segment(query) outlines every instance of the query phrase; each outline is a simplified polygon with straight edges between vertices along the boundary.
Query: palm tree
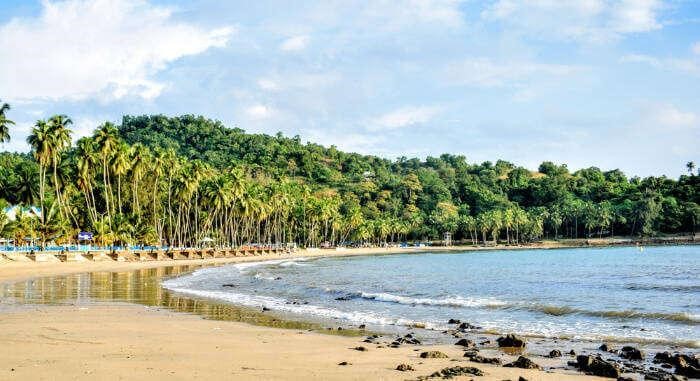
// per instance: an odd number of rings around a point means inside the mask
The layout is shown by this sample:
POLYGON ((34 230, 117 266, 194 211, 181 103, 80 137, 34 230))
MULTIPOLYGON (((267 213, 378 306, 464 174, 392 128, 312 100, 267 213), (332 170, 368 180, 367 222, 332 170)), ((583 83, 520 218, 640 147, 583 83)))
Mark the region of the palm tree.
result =
POLYGON ((17 185, 15 190, 16 198, 19 202, 28 205, 34 205, 39 193, 36 180, 38 174, 34 165, 27 164, 19 166, 17 173, 18 178, 17 185))
MULTIPOLYGON (((51 126, 44 120, 38 120, 27 139, 27 142, 31 148, 34 156, 39 166, 39 191, 41 215, 39 217, 43 225, 45 221, 45 195, 46 171, 52 160, 53 139, 51 126)), ((45 243, 42 239, 42 248, 45 243)))
POLYGON ((100 153, 102 164, 103 183, 105 190, 104 198, 105 200, 106 210, 110 219, 114 209, 111 185, 110 182, 109 169, 108 164, 119 142, 118 133, 118 129, 110 122, 106 122, 96 130, 94 136, 95 142, 100 153))
MULTIPOLYGON (((694 175, 694 170, 696 165, 695 164, 693 161, 691 161, 686 164, 686 167, 688 171, 691 176, 694 175)), ((0 134, 1 136, 1 131, 0 134)))
POLYGON ((130 161, 129 148, 127 144, 122 142, 115 150, 111 164, 111 169, 113 173, 117 176, 117 188, 118 208, 120 215, 123 211, 122 206, 122 195, 121 182, 122 176, 124 176, 130 168, 130 161))
POLYGON ((131 158, 132 200, 131 210, 140 220, 141 213, 138 195, 139 183, 147 170, 150 157, 150 153, 146 147, 140 143, 135 143, 131 148, 130 154, 131 158))
POLYGON ((14 122, 6 118, 6 112, 10 110, 11 106, 6 103, 2 103, 0 100, 0 143, 8 142, 10 141, 9 128, 10 125, 14 125, 14 122))
POLYGON ((498 245, 498 240, 500 233, 500 231, 504 225, 503 218, 503 212, 500 210, 493 210, 488 213, 490 220, 491 231, 494 243, 494 246, 498 245))
POLYGON ((11 227, 13 236, 12 237, 16 245, 21 245, 27 238, 33 240, 36 236, 36 231, 37 219, 32 216, 30 212, 23 211, 22 209, 19 209, 16 215, 11 227))
POLYGON ((48 208, 45 209, 45 215, 42 214, 40 221, 38 225, 41 238, 42 248, 43 248, 48 240, 54 241, 59 239, 64 241, 72 235, 70 223, 62 217, 58 211, 58 204, 56 200, 53 203, 47 204, 48 208))
POLYGON ((50 157, 53 170, 53 183, 59 210, 59 212, 63 217, 63 204, 59 184, 57 172, 57 168, 61 160, 61 154, 71 145, 71 130, 67 127, 72 124, 72 120, 64 115, 53 115, 48 121, 50 129, 50 157))
POLYGON ((11 108, 11 106, 10 105, 6 103, 2 103, 1 99, 0 102, 0 116, 6 116, 6 112, 10 110, 11 108))
POLYGON ((522 226, 528 222, 528 217, 526 212, 522 209, 518 207, 514 210, 514 217, 513 215, 514 220, 513 222, 515 225, 516 232, 515 241, 517 243, 519 243, 520 239, 520 234, 521 226, 522 226))
POLYGON ((129 247, 132 243, 133 238, 136 231, 135 228, 125 216, 120 214, 116 216, 115 215, 115 219, 112 223, 111 229, 113 232, 113 238, 117 241, 122 245, 129 247))
MULTIPOLYGON (((230 180, 224 175, 220 175, 210 181, 206 184, 203 190, 203 196, 211 211, 205 229, 215 226, 217 218, 219 219, 219 226, 223 225, 223 216, 225 207, 230 204, 232 196, 230 180)), ((220 241, 219 244, 224 243, 220 241)))
POLYGON ((159 220, 157 212, 159 191, 159 181, 166 163, 166 156, 165 151, 156 146, 151 162, 151 175, 153 178, 152 203, 153 210, 152 212, 153 226, 158 235, 159 245, 162 241, 162 223, 159 223, 159 220))
POLYGON ((83 138, 77 141, 77 186, 82 192, 84 196, 91 221, 93 224, 97 219, 97 213, 94 193, 93 189, 94 181, 94 169, 97 165, 98 159, 98 155, 95 148, 94 140, 90 138, 83 138))
POLYGON ((502 214, 502 223, 506 230, 506 243, 509 244, 511 243, 510 236, 510 231, 513 227, 515 223, 515 211, 511 208, 507 208, 502 214))
POLYGON ((484 245, 486 245, 486 236, 487 232, 491 229, 491 221, 485 212, 480 214, 476 217, 476 222, 479 229, 482 235, 482 240, 484 245))

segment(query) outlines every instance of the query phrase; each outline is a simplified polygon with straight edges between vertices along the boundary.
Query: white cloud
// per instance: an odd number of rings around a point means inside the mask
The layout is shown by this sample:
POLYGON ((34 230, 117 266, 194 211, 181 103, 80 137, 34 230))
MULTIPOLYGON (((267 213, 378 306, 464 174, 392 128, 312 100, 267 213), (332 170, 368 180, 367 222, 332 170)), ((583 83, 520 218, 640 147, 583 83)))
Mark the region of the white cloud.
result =
POLYGON ((268 118, 272 116, 274 112, 274 110, 268 106, 260 104, 255 104, 245 109, 245 112, 248 117, 252 119, 264 119, 268 118))
POLYGON ((402 128, 425 123, 435 117, 440 111, 440 107, 428 106, 420 106, 418 107, 405 107, 389 112, 371 120, 367 129, 371 131, 390 130, 402 128))
POLYGON ((534 0, 530 1, 498 0, 483 11, 481 17, 486 20, 503 22, 512 30, 542 39, 563 39, 590 42, 602 42, 617 39, 627 34, 647 32, 662 28, 661 24, 657 19, 657 14, 662 7, 661 0, 626 0, 616 1, 594 0, 534 0))
POLYGON ((391 30, 406 27, 410 27, 419 24, 438 24, 450 27, 458 27, 463 25, 463 16, 459 8, 460 0, 408 0, 404 1, 384 0, 370 1, 362 11, 362 19, 374 22, 376 21, 380 22, 374 26, 391 30))
POLYGON ((272 91, 276 90, 279 88, 278 83, 274 81, 266 78, 262 78, 257 81, 257 83, 258 87, 263 90, 272 91))
POLYGON ((280 50, 288 52, 292 52, 304 50, 307 46, 309 41, 309 37, 304 35, 300 36, 295 36, 284 40, 280 46, 280 50))
MULTIPOLYGON (((75 142, 82 137, 91 136, 95 129, 106 121, 110 120, 109 118, 101 118, 90 116, 79 116, 79 117, 72 119, 74 124, 69 127, 73 132, 72 136, 73 142, 75 142)), ((111 120, 112 122, 116 121, 111 120)))
POLYGON ((693 53, 697 55, 700 55, 700 41, 693 44, 692 49, 693 53))
POLYGON ((660 58, 652 56, 640 54, 629 54, 622 57, 619 61, 629 63, 643 63, 658 69, 670 71, 677 71, 697 76, 700 76, 700 61, 691 59, 667 58, 660 58))
POLYGON ((548 64, 529 62, 511 62, 503 63, 495 62, 487 58, 469 58, 460 62, 454 63, 448 66, 446 73, 448 81, 453 84, 481 87, 503 87, 516 85, 524 81, 529 81, 543 77, 559 77, 569 75, 583 70, 583 68, 569 65, 548 64))
POLYGON ((513 95, 513 99, 518 102, 527 102, 532 100, 537 97, 537 93, 533 89, 527 88, 523 88, 516 91, 513 95))
POLYGON ((383 32, 394 32, 404 29, 414 30, 421 27, 458 28, 464 25, 464 16, 459 6, 464 0, 375 0, 371 1, 320 1, 304 13, 305 22, 304 26, 311 25, 315 28, 325 31, 347 30, 355 35, 367 35, 376 36, 383 32))
POLYGON ((613 31, 621 33, 632 33, 645 32, 659 29, 663 26, 656 19, 656 13, 661 7, 661 2, 657 0, 624 0, 611 7, 611 18, 609 26, 613 31))
POLYGON ((0 91, 6 98, 18 101, 36 99, 62 99, 79 100, 94 97, 109 99, 134 96, 150 99, 157 97, 167 85, 155 79, 154 75, 172 62, 184 56, 199 54, 212 47, 223 47, 235 30, 231 27, 205 29, 172 20, 173 11, 168 8, 153 6, 143 0, 73 0, 54 2, 43 1, 41 14, 36 18, 15 18, 0 27, 0 51, 5 52, 0 58, 0 91))
POLYGON ((671 128, 690 128, 697 127, 700 121, 700 117, 692 112, 683 111, 671 104, 655 104, 648 108, 646 119, 652 124, 662 127, 671 128))
POLYGON ((373 134, 365 134, 339 129, 305 129, 302 134, 305 139, 311 142, 328 146, 334 145, 341 150, 349 152, 354 152, 364 154, 380 155, 387 152, 383 151, 384 146, 385 148, 386 137, 373 134))

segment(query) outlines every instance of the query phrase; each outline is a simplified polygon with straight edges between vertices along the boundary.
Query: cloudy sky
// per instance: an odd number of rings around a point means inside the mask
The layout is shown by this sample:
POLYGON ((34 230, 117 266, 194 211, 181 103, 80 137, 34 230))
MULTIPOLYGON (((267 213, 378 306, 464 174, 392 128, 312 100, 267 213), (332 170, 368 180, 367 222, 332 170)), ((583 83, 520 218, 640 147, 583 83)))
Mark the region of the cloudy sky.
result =
POLYGON ((34 121, 61 112, 73 117, 77 137, 87 135, 103 120, 120 121, 123 114, 200 114, 252 132, 285 134, 347 150, 387 157, 437 155, 446 152, 465 155, 471 163, 502 158, 533 169, 544 160, 566 163, 573 169, 592 166, 608 169, 620 168, 630 175, 680 175, 687 161, 700 161, 700 2, 691 0, 533 0, 451 1, 426 0, 318 1, 154 1, 136 0, 56 1, 0 0, 0 98, 14 106, 8 117, 16 121, 11 142, 0 149, 27 150, 25 139, 34 121))

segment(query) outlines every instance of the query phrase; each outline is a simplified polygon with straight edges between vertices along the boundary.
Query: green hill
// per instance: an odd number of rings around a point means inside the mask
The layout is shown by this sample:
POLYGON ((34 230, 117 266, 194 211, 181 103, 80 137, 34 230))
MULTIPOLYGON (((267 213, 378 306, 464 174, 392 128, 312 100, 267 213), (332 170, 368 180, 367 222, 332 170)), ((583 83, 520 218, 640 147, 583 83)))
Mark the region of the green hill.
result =
MULTIPOLYGON (((179 117, 153 116, 124 116, 121 126, 100 125, 92 137, 80 139, 76 147, 56 147, 44 165, 36 162, 45 148, 35 144, 34 155, 0 154, 0 198, 10 203, 36 203, 42 194, 59 227, 49 225, 45 220, 40 228, 45 235, 70 236, 71 229, 93 229, 107 242, 161 241, 176 244, 194 244, 204 236, 213 236, 221 244, 292 241, 315 246, 324 243, 440 239, 445 232, 470 242, 519 242, 558 237, 577 238, 599 236, 693 232, 700 218, 699 176, 692 174, 675 180, 662 177, 628 178, 619 170, 602 171, 594 166, 571 173, 566 166, 544 161, 535 171, 505 161, 470 163, 464 156, 445 154, 439 157, 387 159, 347 152, 279 135, 250 134, 205 118, 188 115, 179 117), (36 186, 45 170, 47 186, 43 193, 36 186)), ((47 131, 63 131, 50 120, 47 131)), ((36 126, 33 137, 41 132, 36 126)))

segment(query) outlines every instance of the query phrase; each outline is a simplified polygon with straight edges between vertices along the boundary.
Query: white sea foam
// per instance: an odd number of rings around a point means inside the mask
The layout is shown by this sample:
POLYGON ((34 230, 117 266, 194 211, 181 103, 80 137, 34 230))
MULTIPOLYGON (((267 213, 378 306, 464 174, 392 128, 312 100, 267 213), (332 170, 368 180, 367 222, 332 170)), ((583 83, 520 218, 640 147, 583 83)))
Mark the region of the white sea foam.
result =
POLYGON ((232 267, 236 268, 240 273, 244 274, 248 274, 250 270, 257 267, 278 265, 282 267, 293 266, 298 266, 302 264, 297 262, 303 262, 311 259, 307 257, 298 257, 300 258, 288 259, 284 259, 264 261, 254 262, 248 262, 240 263, 232 265, 232 267))
POLYGON ((163 284, 165 288, 180 288, 189 286, 206 276, 218 274, 224 274, 229 272, 231 268, 235 268, 242 275, 252 275, 255 279, 274 280, 275 277, 264 275, 253 270, 263 266, 279 266, 283 267, 296 266, 309 266, 306 264, 298 263, 312 259, 307 257, 301 257, 292 259, 283 259, 264 261, 246 262, 234 264, 230 266, 215 267, 196 270, 189 274, 166 280, 163 284))
MULTIPOLYGON (((361 323, 381 325, 396 325, 411 326, 419 323, 408 319, 385 317, 370 312, 358 311, 343 311, 336 309, 307 304, 289 304, 285 300, 273 297, 257 295, 252 295, 220 291, 197 290, 186 288, 172 287, 164 283, 165 287, 172 291, 202 297, 221 300, 232 303, 249 307, 266 308, 277 311, 286 312, 303 315, 310 315, 319 317, 345 320, 356 323, 361 323)), ((422 323, 429 329, 430 324, 422 323)))
POLYGON ((300 263, 296 261, 288 261, 279 263, 280 268, 281 267, 298 266, 310 266, 307 264, 300 263))
POLYGON ((274 277, 267 275, 262 275, 264 274, 259 272, 254 275, 255 280, 256 279, 269 280, 275 280, 275 277, 274 277))
POLYGON ((433 299, 431 298, 418 298, 395 295, 388 293, 369 293, 361 292, 360 295, 362 298, 386 302, 410 305, 425 305, 438 306, 461 307, 474 307, 497 306, 502 306, 507 303, 493 298, 467 298, 459 296, 433 299))

